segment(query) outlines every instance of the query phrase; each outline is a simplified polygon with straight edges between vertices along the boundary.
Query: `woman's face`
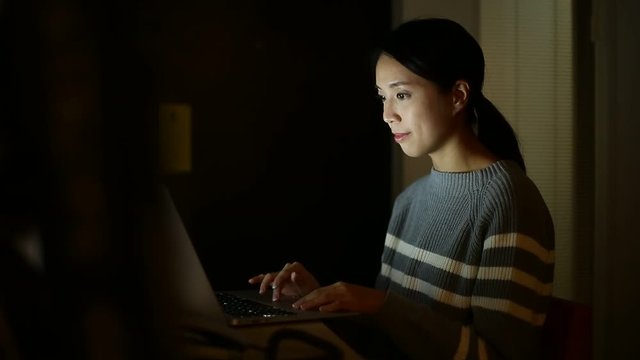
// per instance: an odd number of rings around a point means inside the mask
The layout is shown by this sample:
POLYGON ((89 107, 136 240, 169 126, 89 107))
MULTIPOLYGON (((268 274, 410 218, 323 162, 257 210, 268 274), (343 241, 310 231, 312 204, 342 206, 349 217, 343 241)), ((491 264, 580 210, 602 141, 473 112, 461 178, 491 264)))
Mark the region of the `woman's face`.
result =
POLYGON ((383 119, 389 126, 394 136, 394 140, 399 143, 404 153, 412 157, 433 153, 440 149, 455 129, 453 99, 451 94, 440 89, 436 84, 417 75, 406 68, 390 56, 383 54, 379 59, 376 66, 376 83, 379 95, 383 102, 383 119))

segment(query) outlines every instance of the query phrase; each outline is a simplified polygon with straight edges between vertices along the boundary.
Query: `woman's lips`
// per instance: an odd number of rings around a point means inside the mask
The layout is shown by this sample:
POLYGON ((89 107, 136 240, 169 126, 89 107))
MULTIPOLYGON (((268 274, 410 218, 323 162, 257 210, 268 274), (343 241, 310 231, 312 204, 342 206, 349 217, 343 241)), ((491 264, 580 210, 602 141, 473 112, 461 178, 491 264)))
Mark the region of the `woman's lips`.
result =
POLYGON ((394 140, 399 143, 400 142, 401 142, 408 137, 410 133, 394 133, 393 136, 394 136, 394 140))

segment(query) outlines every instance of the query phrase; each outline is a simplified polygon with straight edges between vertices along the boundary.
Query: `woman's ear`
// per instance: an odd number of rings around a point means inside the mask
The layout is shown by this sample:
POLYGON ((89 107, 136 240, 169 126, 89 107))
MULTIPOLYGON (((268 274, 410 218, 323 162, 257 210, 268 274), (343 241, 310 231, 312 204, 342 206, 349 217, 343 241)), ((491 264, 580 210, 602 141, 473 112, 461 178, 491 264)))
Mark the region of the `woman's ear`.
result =
POLYGON ((453 86, 451 94, 452 94, 453 108, 453 115, 457 114, 466 107, 469 99, 469 86, 466 80, 458 80, 453 86))

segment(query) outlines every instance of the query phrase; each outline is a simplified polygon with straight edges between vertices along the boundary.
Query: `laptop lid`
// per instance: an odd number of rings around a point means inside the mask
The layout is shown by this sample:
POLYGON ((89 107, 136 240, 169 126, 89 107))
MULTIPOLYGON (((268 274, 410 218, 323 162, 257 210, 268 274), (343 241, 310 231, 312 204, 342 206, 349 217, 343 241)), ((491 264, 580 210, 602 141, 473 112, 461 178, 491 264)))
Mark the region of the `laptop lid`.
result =
POLYGON ((163 188, 160 195, 161 222, 158 242, 164 249, 161 261, 165 264, 165 276, 169 290, 169 295, 173 303, 181 313, 218 320, 232 326, 237 326, 318 320, 355 315, 355 313, 329 313, 317 311, 305 311, 294 309, 291 305, 295 299, 284 299, 277 302, 271 301, 271 293, 260 295, 257 288, 253 290, 226 290, 214 289, 211 284, 203 266, 168 190, 163 188), (252 301, 266 306, 280 309, 287 314, 270 314, 266 315, 261 313, 237 315, 225 312, 216 291, 229 295, 252 301))

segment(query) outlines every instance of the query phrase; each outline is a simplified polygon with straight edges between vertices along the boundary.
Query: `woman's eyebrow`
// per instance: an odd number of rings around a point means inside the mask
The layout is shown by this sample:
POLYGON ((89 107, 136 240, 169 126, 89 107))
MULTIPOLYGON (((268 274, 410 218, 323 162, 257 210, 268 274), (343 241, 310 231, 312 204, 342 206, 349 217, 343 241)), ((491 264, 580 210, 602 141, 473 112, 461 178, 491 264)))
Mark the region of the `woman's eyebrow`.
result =
MULTIPOLYGON (((399 86, 408 85, 411 83, 408 81, 395 81, 390 83, 389 83, 388 87, 390 88, 394 88, 399 86)), ((376 89, 379 90, 381 90, 380 86, 376 85, 376 89)))
POLYGON ((399 86, 408 85, 411 83, 408 81, 396 81, 389 84, 389 86, 390 88, 394 88, 399 86))

